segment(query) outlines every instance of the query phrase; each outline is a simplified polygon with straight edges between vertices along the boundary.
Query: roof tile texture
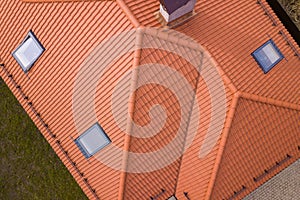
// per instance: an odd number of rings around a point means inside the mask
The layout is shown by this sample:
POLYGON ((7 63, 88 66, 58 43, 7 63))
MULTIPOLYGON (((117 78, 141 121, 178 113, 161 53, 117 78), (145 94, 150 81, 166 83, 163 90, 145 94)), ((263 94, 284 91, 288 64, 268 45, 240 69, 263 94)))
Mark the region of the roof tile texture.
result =
MULTIPOLYGON (((244 184, 248 192, 263 182, 253 183, 253 177, 258 175, 275 162, 283 159, 286 154, 292 154, 292 158, 273 172, 268 177, 282 169, 300 155, 296 151, 296 144, 300 145, 299 136, 299 109, 295 109, 300 103, 300 62, 279 31, 283 32, 295 47, 300 50, 264 0, 262 3, 278 24, 275 27, 262 7, 255 0, 249 1, 228 0, 198 1, 195 10, 196 14, 189 20, 175 29, 193 38, 208 50, 217 63, 218 70, 226 84, 226 112, 227 116, 223 130, 211 152, 204 158, 199 158, 199 152, 204 141, 211 115, 210 95, 206 83, 191 67, 187 61, 171 53, 159 50, 143 50, 137 61, 135 53, 129 53, 116 60, 98 84, 95 104, 98 120, 114 144, 120 148, 128 147, 130 151, 138 153, 156 150, 168 144, 174 137, 180 115, 180 106, 174 94, 166 88, 147 85, 135 91, 133 110, 131 116, 138 125, 145 125, 151 120, 149 110, 152 105, 159 104, 163 106, 168 116, 165 127, 159 134, 147 139, 133 137, 129 140, 127 135, 116 125, 110 107, 112 94, 118 78, 126 73, 136 64, 158 63, 170 66, 185 76, 196 91, 196 95, 201 112, 200 125, 196 136, 191 146, 182 157, 176 159, 170 164, 160 170, 147 173, 123 173, 110 168, 100 162, 94 156, 87 162, 72 140, 93 124, 93 118, 82 113, 78 131, 73 118, 72 97, 76 75, 85 59, 103 40, 123 31, 132 29, 139 24, 135 23, 134 16, 142 26, 160 26, 155 14, 159 8, 159 0, 140 1, 123 0, 129 10, 123 12, 115 1, 91 1, 63 3, 25 3, 18 0, 4 1, 0 7, 0 25, 0 55, 13 79, 20 85, 22 89, 53 133, 57 134, 57 139, 53 139, 21 94, 4 70, 0 70, 1 75, 46 138, 91 200, 96 198, 56 143, 58 139, 67 151, 69 156, 84 175, 100 199, 147 199, 160 193, 162 189, 166 190, 157 200, 165 199, 175 192, 179 199, 184 199, 183 192, 188 192, 190 199, 217 199, 228 198, 244 184), (19 44, 31 28, 45 47, 46 51, 26 76, 10 54, 19 44), (264 74, 250 54, 272 37, 285 58, 268 73, 264 74), (125 193, 122 197, 123 183, 119 180, 125 180, 125 193), (240 98, 238 90, 244 93, 240 98)), ((134 160, 129 156, 128 168, 154 164, 152 160, 134 160)), ((172 157, 172 153, 182 149, 186 133, 182 132, 177 144, 166 158, 172 157)), ((129 92, 133 83, 129 79, 124 91, 129 92)), ((210 60, 207 56, 203 61, 203 66, 210 66, 210 60)), ((111 155, 117 161, 122 161, 122 155, 111 155)), ((187 107, 193 98, 186 94, 187 107)), ((97 63, 90 63, 90 69, 97 69, 97 63)), ((93 70, 87 72, 87 76, 93 77, 93 70)))
MULTIPOLYGON (((192 19, 175 29, 194 38, 210 52, 220 66, 238 89, 242 91, 272 98, 297 104, 300 102, 300 93, 292 92, 300 89, 295 82, 299 81, 300 74, 299 65, 299 58, 295 56, 293 51, 287 44, 282 35, 278 32, 283 31, 288 37, 292 44, 299 49, 272 10, 266 2, 262 1, 263 5, 279 25, 274 26, 269 17, 265 14, 264 9, 255 1, 224 1, 218 0, 216 1, 198 1, 195 10, 196 14, 192 19), (282 61, 267 74, 264 74, 250 54, 264 43, 271 38, 282 52, 286 59, 282 61)), ((126 0, 127 5, 143 26, 160 26, 157 20, 154 22, 154 14, 158 9, 159 2, 155 0, 147 1, 146 5, 138 1, 126 0)))
MULTIPOLYGON (((181 129, 186 130, 188 125, 194 124, 197 122, 190 122, 188 116, 181 112, 182 106, 188 106, 191 113, 192 109, 192 104, 194 98, 185 87, 181 88, 181 93, 184 93, 184 98, 178 100, 178 94, 175 94, 166 88, 152 85, 148 85, 140 88, 136 93, 135 106, 133 116, 137 123, 141 125, 148 124, 151 120, 148 113, 151 106, 158 104, 163 105, 168 117, 166 123, 161 132, 151 138, 143 139, 132 137, 130 144, 130 152, 153 152, 153 150, 158 150, 171 142, 176 135, 180 138, 177 142, 163 158, 164 160, 173 159, 174 152, 183 150, 184 141, 187 135, 186 131, 180 131, 181 129), (183 126, 179 126, 181 116, 184 119, 183 126)), ((196 92, 197 101, 195 104, 199 105, 201 112, 201 117, 200 126, 197 132, 202 141, 205 136, 207 127, 209 126, 211 110, 210 99, 210 95, 205 80, 203 80, 194 67, 185 60, 177 55, 166 51, 151 49, 143 49, 141 53, 140 64, 142 66, 149 63, 157 63, 174 69, 187 79, 196 92)), ((162 169, 150 173, 128 174, 125 186, 126 190, 125 199, 130 199, 134 198, 139 199, 157 195, 163 189, 167 191, 157 199, 165 199, 174 194, 180 175, 179 174, 181 159, 179 156, 174 162, 162 169)), ((130 168, 141 167, 145 165, 155 165, 155 160, 137 160, 129 157, 128 163, 130 168)), ((215 71, 210 69, 215 67, 210 57, 205 55, 202 62, 201 69, 206 71, 209 74, 215 71)), ((194 141, 190 148, 194 150, 189 154, 198 158, 198 156, 202 142, 197 139, 198 143, 194 141)), ((147 79, 155 74, 155 77, 160 75, 162 72, 153 70, 138 77, 137 82, 147 79)), ((232 94, 229 88, 225 88, 227 104, 230 105, 232 94)), ((171 77, 164 77, 165 80, 173 80, 175 85, 177 80, 171 77)), ((192 164, 202 167, 202 163, 197 161, 192 164)), ((154 117, 161 118, 162 114, 158 114, 154 117)), ((210 163, 212 167, 208 171, 213 169, 213 163, 210 163)), ((214 159, 216 151, 212 154, 214 159)), ((160 159, 158 155, 155 159, 160 159)), ((191 164, 189 161, 186 166, 191 164)), ((215 81, 223 81, 218 79, 215 81)), ((207 177, 209 180, 209 173, 207 177)))
MULTIPOLYGON (((88 181, 101 199, 117 199, 120 182, 120 173, 100 163, 93 158, 88 161, 81 154, 72 139, 78 137, 80 133, 75 128, 72 113, 72 98, 75 76, 81 64, 89 53, 104 39, 122 31, 132 29, 131 24, 115 2, 103 2, 99 1, 87 2, 65 3, 23 3, 17 0, 1 2, 0 21, 5 23, 0 24, 1 57, 5 63, 7 69, 13 76, 33 105, 61 142, 62 146, 67 150, 70 157, 76 164, 80 171, 84 172, 84 177, 88 177, 88 181), (32 29, 46 49, 44 53, 27 75, 21 69, 11 55, 12 51, 18 46, 30 29, 32 29)), ((95 198, 80 177, 42 125, 19 93, 2 69, 1 76, 5 80, 38 127, 91 200, 95 198)), ((124 134, 114 126, 109 123, 112 115, 103 115, 109 108, 102 106, 97 110, 100 123, 114 142, 123 147, 124 134)), ((130 54, 121 58, 115 74, 121 74, 130 69, 134 56, 130 54)), ((92 121, 85 117, 86 129, 92 121)), ((100 97, 99 104, 104 105, 108 103, 100 97)), ((115 75, 111 73, 109 78, 115 75)))
MULTIPOLYGON (((281 23, 277 26, 273 26, 272 21, 264 14, 264 10, 254 1, 216 1, 212 2, 208 1, 203 2, 199 1, 196 10, 197 15, 188 22, 177 28, 177 30, 181 31, 194 38, 201 44, 206 47, 226 74, 240 91, 259 95, 297 104, 300 102, 300 93, 294 91, 299 91, 299 80, 300 82, 299 58, 293 55, 294 53, 282 36, 278 34, 281 29, 287 36, 288 34, 281 23), (263 44, 271 37, 282 52, 286 59, 283 60, 271 70, 268 74, 264 74, 250 54, 263 44)), ((267 3, 263 0, 263 5, 268 9, 270 13, 273 13, 267 3)), ((272 15, 279 24, 279 21, 275 14, 272 15)))
MULTIPOLYGON (((300 144, 299 132, 300 128, 299 122, 300 116, 300 111, 275 106, 263 103, 259 103, 242 98, 240 98, 232 124, 232 127, 229 134, 222 159, 217 179, 214 185, 214 191, 211 197, 213 199, 228 199, 241 189, 243 185, 248 189, 245 190, 249 193, 268 178, 277 173, 289 164, 293 163, 299 158, 300 154, 297 144, 300 144), (287 158, 287 154, 293 156, 285 162, 283 160, 287 158), (263 175, 265 169, 269 171, 265 178, 263 175), (280 163, 282 160, 282 164, 276 166, 276 162, 280 163), (257 182, 252 178, 257 178, 257 182), (274 170, 270 170, 273 166, 274 170)), ((237 198, 241 198, 246 194, 245 192, 237 198)))

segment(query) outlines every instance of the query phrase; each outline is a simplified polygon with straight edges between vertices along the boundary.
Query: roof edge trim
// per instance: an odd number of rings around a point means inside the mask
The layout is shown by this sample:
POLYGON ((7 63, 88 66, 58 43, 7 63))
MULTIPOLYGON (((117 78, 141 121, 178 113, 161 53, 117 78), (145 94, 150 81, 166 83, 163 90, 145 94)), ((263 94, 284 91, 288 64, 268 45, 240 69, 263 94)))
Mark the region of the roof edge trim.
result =
POLYGON ((222 158, 225 147, 230 130, 231 126, 238 102, 239 98, 240 98, 241 94, 238 90, 234 95, 230 106, 230 109, 226 118, 226 120, 224 126, 224 130, 221 138, 220 141, 219 149, 218 150, 217 155, 213 169, 210 180, 208 185, 206 194, 204 199, 206 200, 210 200, 212 192, 213 192, 214 185, 218 172, 222 158))
POLYGON ((241 92, 241 97, 247 99, 263 103, 274 105, 280 107, 288 108, 291 109, 300 111, 300 104, 296 104, 279 100, 274 99, 267 97, 265 97, 257 95, 244 92, 241 92))
POLYGON ((116 2, 123 11, 127 17, 131 22, 135 28, 136 28, 140 27, 140 23, 139 22, 132 12, 128 7, 123 0, 115 0, 116 2))
POLYGON ((74 178, 77 183, 83 191, 88 197, 93 196, 96 200, 100 200, 98 195, 96 192, 86 180, 79 169, 74 163, 75 163, 66 152, 65 148, 61 145, 61 140, 57 138, 55 134, 51 131, 47 123, 43 119, 38 111, 31 102, 24 97, 28 97, 21 88, 22 88, 16 81, 13 75, 5 66, 0 57, 0 63, 3 64, 0 69, 2 69, 0 72, 0 76, 18 101, 27 114, 31 119, 42 135, 47 141, 55 153, 59 158, 65 166, 69 172, 74 178), (92 193, 90 196, 88 192, 92 193), (71 165, 67 165, 68 162, 71 165), (5 76, 1 75, 4 74, 5 76))

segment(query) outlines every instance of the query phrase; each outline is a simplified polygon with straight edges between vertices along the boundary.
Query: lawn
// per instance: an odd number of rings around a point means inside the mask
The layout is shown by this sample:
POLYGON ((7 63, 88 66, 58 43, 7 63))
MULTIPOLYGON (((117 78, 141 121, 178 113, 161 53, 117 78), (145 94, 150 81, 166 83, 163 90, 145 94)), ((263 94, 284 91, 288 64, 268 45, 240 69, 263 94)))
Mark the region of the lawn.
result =
POLYGON ((65 199, 76 200, 87 199, 87 198, 68 171, 54 152, 48 143, 44 138, 10 91, 2 79, 0 77, 0 94, 1 98, 0 103, 0 200, 16 200, 20 199, 29 200, 39 199, 46 200, 65 199))

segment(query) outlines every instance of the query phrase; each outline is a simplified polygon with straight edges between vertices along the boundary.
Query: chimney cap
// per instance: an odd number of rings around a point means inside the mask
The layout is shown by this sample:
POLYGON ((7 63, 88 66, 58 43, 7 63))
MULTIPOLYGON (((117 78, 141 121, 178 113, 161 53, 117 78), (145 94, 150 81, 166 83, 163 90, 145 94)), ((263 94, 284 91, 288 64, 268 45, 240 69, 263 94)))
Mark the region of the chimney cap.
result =
POLYGON ((176 10, 181 7, 185 5, 190 1, 188 0, 160 0, 160 2, 166 9, 168 13, 169 14, 173 13, 176 10))

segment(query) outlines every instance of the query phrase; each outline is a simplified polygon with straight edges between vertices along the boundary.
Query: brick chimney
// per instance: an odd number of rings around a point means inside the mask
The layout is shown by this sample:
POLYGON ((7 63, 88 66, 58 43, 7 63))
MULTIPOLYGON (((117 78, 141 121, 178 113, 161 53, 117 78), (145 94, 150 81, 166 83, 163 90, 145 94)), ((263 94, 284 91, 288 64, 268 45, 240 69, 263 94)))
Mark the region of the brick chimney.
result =
POLYGON ((196 2, 196 0, 160 0, 160 13, 161 15, 167 23, 169 23, 184 16, 193 12, 196 2))

